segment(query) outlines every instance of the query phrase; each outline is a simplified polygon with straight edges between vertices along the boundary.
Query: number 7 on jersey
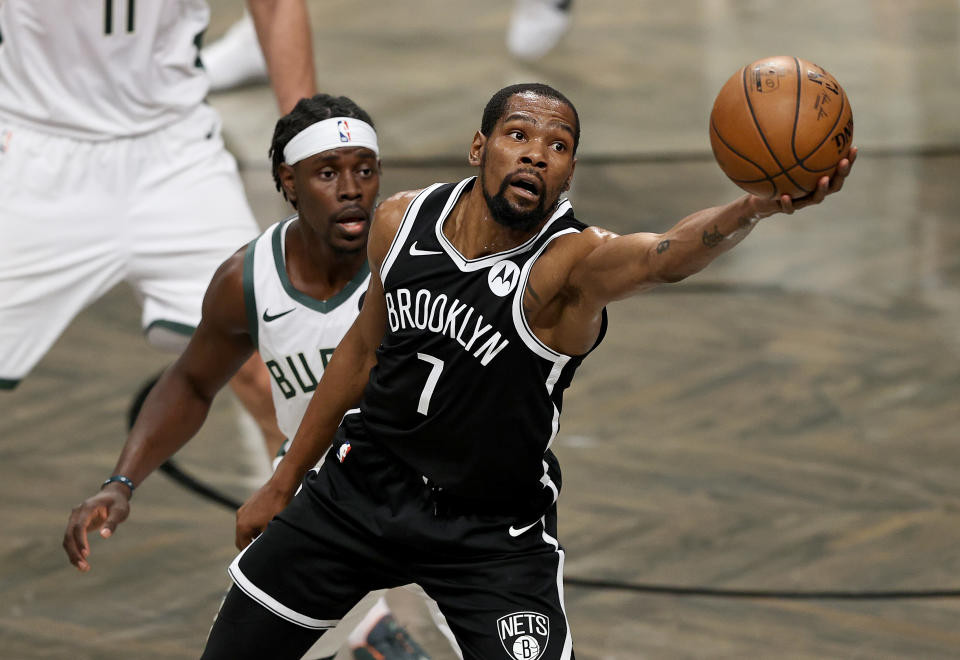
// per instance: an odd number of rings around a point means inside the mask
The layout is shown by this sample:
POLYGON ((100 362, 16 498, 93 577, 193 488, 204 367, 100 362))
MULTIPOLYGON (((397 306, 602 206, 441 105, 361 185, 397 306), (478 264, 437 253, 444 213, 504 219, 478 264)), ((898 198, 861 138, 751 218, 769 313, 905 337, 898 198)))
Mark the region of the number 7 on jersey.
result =
POLYGON ((431 370, 427 378, 419 400, 417 411, 424 415, 428 414, 429 405, 431 397, 439 379, 444 363, 442 360, 428 354, 421 353, 417 353, 417 357, 431 365, 431 370))

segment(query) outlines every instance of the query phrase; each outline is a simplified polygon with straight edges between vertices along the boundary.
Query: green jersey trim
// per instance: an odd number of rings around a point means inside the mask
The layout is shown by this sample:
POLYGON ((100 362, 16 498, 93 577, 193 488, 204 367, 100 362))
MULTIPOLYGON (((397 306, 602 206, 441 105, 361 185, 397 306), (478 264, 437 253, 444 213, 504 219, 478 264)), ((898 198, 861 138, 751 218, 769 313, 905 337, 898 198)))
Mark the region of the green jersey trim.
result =
POLYGON ((290 280, 286 268, 282 243, 288 223, 284 223, 275 230, 272 240, 274 260, 278 275, 284 290, 292 299, 313 310, 323 313, 328 313, 334 310, 347 300, 363 283, 370 273, 369 264, 365 261, 354 277, 342 290, 326 301, 316 299, 296 289, 290 280))
POLYGON ((257 312, 254 279, 254 254, 259 239, 255 239, 247 245, 243 264, 242 283, 243 295, 249 335, 255 349, 259 351, 258 332, 259 326, 257 312))
POLYGON ((186 324, 161 319, 151 322, 144 330, 144 334, 148 334, 155 327, 163 328, 182 335, 189 337, 193 335, 196 329, 194 326, 186 324))
POLYGON ((0 378, 0 390, 12 390, 16 388, 19 384, 21 382, 20 379, 13 380, 0 378))
POLYGON ((201 58, 201 52, 203 45, 203 41, 205 30, 201 30, 198 34, 195 35, 193 42, 197 50, 197 54, 194 63, 195 67, 202 69, 205 68, 201 58))

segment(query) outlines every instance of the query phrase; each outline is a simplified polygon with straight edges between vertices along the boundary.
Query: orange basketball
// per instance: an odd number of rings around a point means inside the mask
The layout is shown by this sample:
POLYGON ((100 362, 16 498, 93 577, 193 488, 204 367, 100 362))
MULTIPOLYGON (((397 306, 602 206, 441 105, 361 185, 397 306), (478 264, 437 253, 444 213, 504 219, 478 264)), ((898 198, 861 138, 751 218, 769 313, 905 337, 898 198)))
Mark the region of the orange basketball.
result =
POLYGON ((710 117, 709 135, 714 155, 724 173, 741 188, 760 197, 777 197, 782 194, 801 197, 813 192, 819 179, 833 174, 839 161, 848 155, 853 133, 852 111, 846 94, 835 78, 820 66, 792 56, 776 56, 759 60, 744 67, 728 80, 717 95, 710 117))

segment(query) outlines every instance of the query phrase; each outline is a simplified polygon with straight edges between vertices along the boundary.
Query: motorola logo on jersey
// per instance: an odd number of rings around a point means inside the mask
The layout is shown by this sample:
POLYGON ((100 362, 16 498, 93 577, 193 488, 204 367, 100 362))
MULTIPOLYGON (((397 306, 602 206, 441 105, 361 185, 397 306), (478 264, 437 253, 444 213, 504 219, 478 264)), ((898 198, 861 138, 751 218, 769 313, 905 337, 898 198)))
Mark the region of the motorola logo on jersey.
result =
POLYGON ((549 618, 545 615, 533 612, 517 612, 497 619, 497 631, 505 650, 510 658, 517 660, 536 660, 542 656, 546 649, 549 639, 549 618))
POLYGON ((488 275, 488 283, 491 291, 497 296, 504 297, 514 290, 519 280, 520 274, 519 267, 513 262, 509 260, 502 260, 490 268, 488 275))
POLYGON ((349 126, 347 120, 339 120, 337 125, 338 125, 339 138, 341 142, 348 143, 346 142, 351 142, 351 138, 349 126))

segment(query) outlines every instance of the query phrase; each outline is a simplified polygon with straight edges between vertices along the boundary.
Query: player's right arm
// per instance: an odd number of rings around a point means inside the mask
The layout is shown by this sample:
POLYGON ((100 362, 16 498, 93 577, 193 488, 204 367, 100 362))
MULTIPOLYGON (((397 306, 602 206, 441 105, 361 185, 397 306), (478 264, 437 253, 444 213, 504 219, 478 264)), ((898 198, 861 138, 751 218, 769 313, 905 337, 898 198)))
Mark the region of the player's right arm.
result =
MULTIPOLYGON (((182 355, 160 378, 147 397, 124 446, 113 473, 126 476, 137 486, 164 461, 175 453, 196 433, 205 419, 215 395, 241 367, 254 350, 247 326, 242 283, 244 249, 225 261, 214 276, 203 301, 203 318, 182 355)), ((130 488, 120 483, 110 483, 72 510, 64 535, 63 546, 71 563, 84 572, 90 569, 87 559, 90 551, 87 533, 96 529, 106 539, 129 514, 130 488)))
POLYGON ((313 96, 317 92, 309 16, 304 0, 248 0, 248 5, 268 71, 271 84, 282 115, 289 113, 301 98, 313 96))
POLYGON ((418 192, 398 193, 382 203, 377 209, 368 238, 368 259, 371 271, 370 284, 359 315, 337 347, 319 382, 289 449, 266 484, 250 497, 237 513, 236 544, 239 550, 245 548, 289 502, 307 471, 313 468, 330 446, 336 431, 345 413, 359 404, 371 370, 376 362, 376 349, 380 345, 386 329, 386 309, 383 286, 378 274, 407 207, 418 192))

